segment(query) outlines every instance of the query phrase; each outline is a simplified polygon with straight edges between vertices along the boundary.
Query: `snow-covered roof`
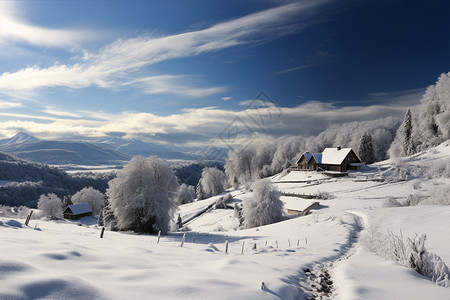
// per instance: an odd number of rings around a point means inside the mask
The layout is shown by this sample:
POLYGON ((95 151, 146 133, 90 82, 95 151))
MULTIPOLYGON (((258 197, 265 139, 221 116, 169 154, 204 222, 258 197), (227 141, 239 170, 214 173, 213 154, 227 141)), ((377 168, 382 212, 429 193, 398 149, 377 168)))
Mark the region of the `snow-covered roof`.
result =
POLYGON ((68 208, 72 211, 74 215, 85 214, 83 213, 88 213, 92 212, 92 210, 90 206, 86 203, 82 203, 78 204, 70 205, 68 208))
POLYGON ((350 148, 327 148, 323 151, 322 155, 322 159, 321 163, 323 164, 327 164, 340 165, 348 154, 349 154, 352 149, 350 148))
POLYGON ((313 153, 313 156, 316 162, 316 163, 320 164, 318 163, 322 163, 322 153, 313 153))
POLYGON ((303 154, 308 163, 309 163, 312 157, 314 157, 314 158, 316 162, 317 163, 321 163, 322 157, 322 153, 311 153, 307 152, 303 154))

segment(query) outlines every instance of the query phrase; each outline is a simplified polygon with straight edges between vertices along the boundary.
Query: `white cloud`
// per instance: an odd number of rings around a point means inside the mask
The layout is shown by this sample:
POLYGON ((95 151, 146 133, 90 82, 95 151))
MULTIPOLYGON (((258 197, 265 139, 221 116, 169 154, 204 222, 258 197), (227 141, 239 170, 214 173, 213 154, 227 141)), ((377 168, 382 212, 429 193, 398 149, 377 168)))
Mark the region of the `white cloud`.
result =
POLYGON ((23 42, 37 46, 48 47, 59 47, 63 48, 70 47, 70 48, 75 47, 79 48, 81 43, 91 40, 93 36, 92 34, 86 31, 69 29, 54 29, 41 27, 33 25, 21 20, 19 10, 17 6, 17 2, 1 1, 0 4, 0 45, 4 45, 11 42, 23 42))
MULTIPOLYGON (((179 85, 172 75, 142 76, 140 71, 145 67, 163 61, 176 58, 189 57, 242 45, 269 41, 302 29, 310 25, 308 17, 319 6, 327 1, 310 0, 292 3, 255 13, 236 19, 220 23, 205 29, 167 36, 160 37, 142 36, 130 39, 120 40, 106 46, 97 53, 85 52, 83 58, 77 58, 76 63, 70 65, 58 64, 45 68, 37 66, 27 67, 12 73, 3 73, 0 77, 0 88, 5 93, 11 93, 19 91, 30 91, 47 87, 54 87, 85 88, 91 86, 106 88, 126 86, 133 82, 142 87, 146 93, 176 93, 181 90, 184 94, 202 96, 223 91, 224 87, 198 88, 183 84, 179 85)), ((25 28, 15 35, 30 42, 34 41, 32 37, 35 33, 43 34, 45 43, 50 43, 67 32, 49 31, 29 31, 25 28)), ((75 34, 68 34, 70 40, 62 39, 62 43, 67 43, 74 38, 75 34)), ((12 31, 8 29, 3 38, 9 37, 12 31)))
POLYGON ((224 97, 222 97, 221 100, 226 101, 228 101, 232 99, 232 97, 228 96, 224 97))
POLYGON ((222 87, 209 87, 203 88, 199 87, 195 87, 189 82, 188 77, 190 76, 170 75, 157 75, 138 79, 130 82, 129 84, 134 85, 140 87, 143 92, 149 94, 159 94, 157 93, 173 94, 182 96, 199 97, 203 97, 207 96, 221 92, 226 88, 222 87))
MULTIPOLYGON (((76 136, 95 137, 107 136, 111 133, 152 141, 189 146, 203 146, 210 142, 219 147, 226 147, 228 143, 234 144, 245 143, 253 133, 259 141, 285 135, 315 135, 331 126, 354 121, 366 121, 388 116, 402 116, 409 105, 393 102, 389 104, 381 105, 341 107, 334 104, 315 101, 306 103, 293 108, 268 106, 266 111, 262 109, 248 109, 240 111, 233 111, 212 107, 192 109, 186 109, 182 113, 163 116, 141 112, 124 112, 116 114, 110 114, 102 112, 78 111, 67 113, 48 108, 44 110, 52 115, 38 116, 34 115, 30 116, 15 114, 16 120, 8 120, 0 123, 0 135, 8 136, 20 131, 29 132, 39 137, 48 139, 52 138, 63 139, 76 136), (236 138, 228 138, 234 134, 236 138), (274 114, 273 108, 277 110, 274 114)), ((12 116, 13 114, 0 112, 0 116, 12 116)))
POLYGON ((0 109, 4 109, 15 108, 21 107, 23 106, 22 103, 17 102, 1 101, 0 99, 0 109))

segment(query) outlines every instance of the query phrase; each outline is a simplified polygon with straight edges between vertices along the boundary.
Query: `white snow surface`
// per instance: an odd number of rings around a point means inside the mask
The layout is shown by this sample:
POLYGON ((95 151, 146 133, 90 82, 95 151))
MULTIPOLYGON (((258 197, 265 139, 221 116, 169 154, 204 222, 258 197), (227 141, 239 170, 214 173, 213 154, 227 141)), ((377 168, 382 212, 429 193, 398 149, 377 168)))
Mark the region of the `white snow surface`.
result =
MULTIPOLYGON (((329 268, 334 283, 332 297, 336 299, 450 299, 450 289, 438 286, 430 280, 395 262, 388 261, 364 249, 356 240, 360 229, 372 227, 384 233, 388 230, 409 237, 423 233, 427 234, 426 248, 450 266, 450 206, 423 206, 382 208, 383 201, 390 196, 401 202, 405 201, 409 194, 419 193, 422 198, 430 197, 435 191, 450 183, 450 176, 416 177, 401 181, 381 181, 395 172, 394 161, 384 161, 342 178, 330 178, 322 173, 294 171, 273 176, 272 180, 278 189, 289 196, 281 196, 286 208, 301 207, 318 200, 321 205, 309 215, 302 217, 287 217, 284 221, 252 229, 241 229, 232 209, 215 209, 211 207, 221 195, 180 206, 177 212, 186 223, 184 232, 173 232, 161 238, 158 245, 156 235, 136 234, 129 232, 106 232, 100 240, 100 228, 95 225, 95 219, 87 217, 77 221, 59 221, 33 220, 25 227, 23 219, 0 218, 0 299, 304 299, 310 296, 311 288, 303 269, 329 268), (302 199, 302 195, 312 196, 328 194, 328 200, 302 199), (185 243, 180 246, 185 233, 185 243), (260 289, 263 281, 266 289, 260 289), (228 254, 225 248, 228 240, 228 254)), ((445 163, 450 155, 450 146, 448 142, 436 148, 403 160, 403 164, 410 166, 432 162, 445 163)), ((239 203, 252 196, 251 192, 240 189, 230 191, 234 198, 230 204, 239 203)))

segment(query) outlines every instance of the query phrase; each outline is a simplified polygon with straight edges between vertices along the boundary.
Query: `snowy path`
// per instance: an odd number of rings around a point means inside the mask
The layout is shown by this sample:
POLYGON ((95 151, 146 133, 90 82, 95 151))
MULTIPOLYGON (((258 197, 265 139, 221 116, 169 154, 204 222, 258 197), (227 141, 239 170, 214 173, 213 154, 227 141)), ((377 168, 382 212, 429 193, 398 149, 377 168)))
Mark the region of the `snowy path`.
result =
POLYGON ((333 270, 336 264, 340 262, 348 259, 353 255, 354 255, 358 246, 359 238, 360 234, 364 227, 363 221, 359 215, 352 214, 355 219, 355 222, 353 226, 353 230, 348 237, 348 243, 341 251, 341 256, 334 260, 312 265, 310 268, 304 268, 305 275, 307 276, 307 281, 309 285, 311 296, 307 299, 313 299, 334 298, 334 294, 336 287, 333 270))

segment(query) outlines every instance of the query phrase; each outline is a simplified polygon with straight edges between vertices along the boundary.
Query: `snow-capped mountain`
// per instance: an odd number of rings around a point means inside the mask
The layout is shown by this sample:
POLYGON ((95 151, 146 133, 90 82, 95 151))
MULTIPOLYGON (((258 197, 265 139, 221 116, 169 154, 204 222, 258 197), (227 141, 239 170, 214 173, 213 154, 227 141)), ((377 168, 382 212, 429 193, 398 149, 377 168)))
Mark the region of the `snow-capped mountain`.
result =
POLYGON ((13 154, 20 158, 43 163, 60 165, 65 164, 91 165, 108 164, 121 164, 135 155, 151 156, 155 155, 161 158, 168 159, 195 160, 201 156, 193 154, 180 152, 161 145, 146 143, 136 139, 106 138, 94 141, 59 141, 41 140, 26 133, 21 132, 10 138, 0 140, 0 151, 13 154))
POLYGON ((69 141, 52 141, 40 140, 32 136, 25 133, 19 133, 13 137, 0 141, 0 151, 13 154, 20 158, 50 164, 84 164, 88 165, 105 164, 114 164, 129 160, 130 156, 126 154, 111 149, 100 147, 92 143, 77 141, 73 142, 69 141))
POLYGON ((0 140, 0 145, 3 146, 17 144, 22 144, 31 143, 39 141, 40 140, 35 137, 23 132, 19 132, 14 136, 10 138, 0 140))
POLYGON ((104 139, 96 140, 96 144, 106 148, 114 149, 115 150, 132 156, 136 155, 151 156, 155 155, 161 158, 168 159, 180 159, 187 160, 198 159, 198 156, 188 153, 180 152, 158 144, 148 143, 135 139, 108 138, 104 139))

